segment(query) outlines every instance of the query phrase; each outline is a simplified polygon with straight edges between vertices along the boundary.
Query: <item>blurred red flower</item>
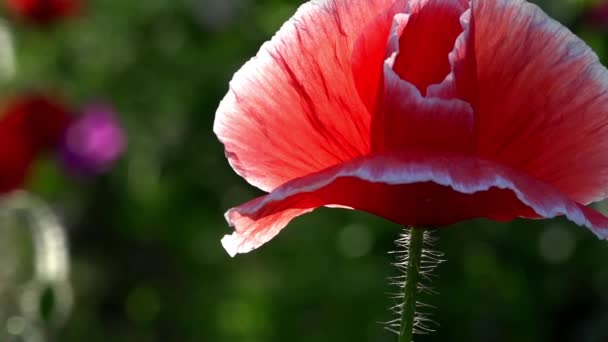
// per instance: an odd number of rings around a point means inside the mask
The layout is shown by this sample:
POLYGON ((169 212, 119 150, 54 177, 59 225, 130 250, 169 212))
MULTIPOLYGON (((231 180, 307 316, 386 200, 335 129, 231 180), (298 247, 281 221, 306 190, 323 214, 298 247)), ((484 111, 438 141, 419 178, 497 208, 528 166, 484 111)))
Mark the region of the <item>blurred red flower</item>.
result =
POLYGON ((81 0, 4 0, 5 6, 14 16, 37 25, 47 25, 57 21, 63 18, 71 16, 77 13, 81 4, 81 0))
POLYGON ((123 155, 126 144, 126 135, 119 122, 116 114, 109 104, 96 104, 85 106, 81 113, 74 113, 56 97, 32 92, 15 97, 6 102, 0 115, 0 194, 24 187, 31 166, 43 152, 50 152, 57 157, 69 175, 81 177, 98 175, 108 170, 123 155))
POLYGON ((585 13, 584 19, 591 24, 596 27, 600 29, 608 29, 608 2, 602 1, 596 4, 589 7, 585 13))
POLYGON ((292 219, 321 206, 340 206, 366 211, 403 225, 437 227, 480 216, 502 221, 518 218, 547 218, 564 215, 576 223, 588 227, 601 238, 608 238, 608 219, 585 205, 608 196, 608 73, 589 46, 529 2, 518 0, 330 0, 305 3, 260 52, 236 73, 215 117, 214 129, 233 168, 251 184, 271 193, 228 211, 226 217, 236 231, 221 241, 230 254, 249 252, 271 239, 292 219))
POLYGON ((40 153, 56 146, 61 140, 70 120, 70 115, 65 105, 56 99, 42 94, 32 93, 13 98, 5 104, 0 119, 0 194, 22 187, 27 178, 31 166, 40 153))

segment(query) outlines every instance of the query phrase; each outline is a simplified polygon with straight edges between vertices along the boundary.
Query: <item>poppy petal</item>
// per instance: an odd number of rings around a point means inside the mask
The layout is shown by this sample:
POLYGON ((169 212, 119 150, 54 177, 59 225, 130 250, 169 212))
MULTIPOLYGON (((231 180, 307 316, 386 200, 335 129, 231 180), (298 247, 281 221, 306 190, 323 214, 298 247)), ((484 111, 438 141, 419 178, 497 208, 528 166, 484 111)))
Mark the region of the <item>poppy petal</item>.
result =
POLYGON ((260 246, 274 237, 294 218, 322 206, 343 206, 365 211, 404 225, 421 226, 441 226, 469 218, 482 217, 503 221, 518 217, 537 218, 548 218, 565 215, 573 222, 589 228, 602 239, 608 238, 608 218, 571 200, 556 188, 506 166, 467 155, 435 153, 425 150, 411 150, 398 153, 380 154, 360 158, 284 184, 271 193, 227 211, 226 218, 236 232, 223 238, 222 243, 229 254, 245 253, 260 246))
POLYGON ((455 41, 463 29, 460 23, 460 16, 468 8, 458 1, 448 0, 420 0, 410 1, 409 20, 399 39, 400 47, 400 52, 396 59, 394 66, 395 71, 402 79, 406 80, 417 87, 423 95, 426 95, 427 87, 432 84, 440 83, 450 71, 450 64, 447 56, 454 48, 455 41))
POLYGON ((353 49, 357 39, 366 25, 392 5, 395 0, 376 0, 362 1, 336 0, 332 1, 312 1, 301 6, 293 18, 282 27, 271 41, 264 44, 256 56, 242 67, 235 75, 230 84, 230 90, 219 106, 214 123, 214 131, 225 147, 227 156, 234 170, 252 184, 267 192, 291 179, 302 176, 368 153, 371 115, 359 95, 353 77, 352 68, 353 49))
POLYGON ((600 63, 597 57, 589 47, 566 28, 546 15, 537 6, 521 0, 472 0, 472 20, 479 90, 476 108, 476 131, 479 155, 513 167, 554 186, 577 202, 585 204, 608 196, 608 72, 600 63))
POLYGON ((474 141, 473 137, 474 112, 470 104, 457 98, 444 98, 424 96, 415 85, 407 80, 401 79, 395 70, 395 64, 401 54, 398 37, 408 26, 412 15, 404 14, 399 14, 394 17, 394 22, 387 48, 390 57, 386 59, 384 67, 383 86, 379 108, 372 120, 372 151, 379 152, 419 147, 440 149, 444 151, 453 151, 464 152, 471 151, 474 141))
POLYGON ((357 40, 353 53, 353 74, 359 94, 371 114, 376 111, 376 103, 380 87, 382 80, 383 66, 385 60, 388 56, 386 50, 387 42, 395 16, 403 12, 406 8, 408 0, 396 0, 392 6, 379 15, 366 26, 357 40))
POLYGON ((413 85, 399 78, 387 62, 384 75, 384 90, 381 111, 374 118, 372 122, 373 131, 372 144, 374 151, 387 151, 418 147, 433 148, 451 152, 466 152, 471 150, 473 146, 473 134, 474 114, 470 104, 458 99, 447 99, 423 97, 413 85), (382 124, 382 129, 376 128, 382 124))
POLYGON ((438 84, 433 84, 428 87, 427 92, 427 97, 436 97, 446 99, 458 98, 467 102, 476 108, 478 92, 476 60, 474 46, 474 29, 470 23, 471 11, 469 7, 460 17, 460 22, 463 31, 457 38, 453 49, 448 55, 450 67, 450 72, 442 82, 438 84))

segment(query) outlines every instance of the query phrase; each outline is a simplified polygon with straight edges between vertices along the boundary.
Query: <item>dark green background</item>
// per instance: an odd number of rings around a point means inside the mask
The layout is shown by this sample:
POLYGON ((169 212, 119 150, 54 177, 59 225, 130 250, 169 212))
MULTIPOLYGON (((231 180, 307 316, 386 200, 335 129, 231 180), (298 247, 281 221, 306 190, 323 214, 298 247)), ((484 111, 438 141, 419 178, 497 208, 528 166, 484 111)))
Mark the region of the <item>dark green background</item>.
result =
MULTIPOLYGON (((232 75, 291 15, 301 2, 284 0, 98 0, 89 2, 85 15, 50 30, 37 30, 9 20, 16 44, 18 75, 2 84, 5 95, 30 87, 58 90, 76 104, 101 98, 113 101, 129 134, 129 151, 110 174, 85 183, 66 178, 50 159, 38 163, 30 188, 51 203, 66 224, 69 233, 76 304, 68 324, 59 333, 58 341, 180 341, 241 342, 280 341, 393 341, 397 339, 378 322, 391 320, 388 277, 396 274, 390 252, 401 228, 365 213, 325 208, 294 221, 281 235, 258 251, 232 259, 221 249, 220 238, 230 231, 222 216, 225 210, 261 194, 232 172, 211 129, 215 111, 232 75)), ((518 221, 502 224, 479 219, 440 230, 437 248, 446 253, 447 262, 438 269, 434 285, 440 294, 425 300, 438 308, 431 317, 439 324, 437 332, 415 341, 565 341, 588 342, 608 341, 608 245, 571 223, 559 219, 550 221, 518 221)), ((606 62, 607 35, 585 23, 581 16, 586 6, 582 1, 547 1, 543 7, 589 42, 606 62)))

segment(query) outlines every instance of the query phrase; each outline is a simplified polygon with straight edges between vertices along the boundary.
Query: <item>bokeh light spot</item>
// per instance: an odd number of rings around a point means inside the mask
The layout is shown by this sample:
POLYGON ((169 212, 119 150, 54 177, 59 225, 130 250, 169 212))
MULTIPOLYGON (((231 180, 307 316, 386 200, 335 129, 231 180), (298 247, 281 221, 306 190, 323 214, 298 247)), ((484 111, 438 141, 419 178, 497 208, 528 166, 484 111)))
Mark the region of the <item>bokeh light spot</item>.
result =
POLYGON ((7 319, 6 324, 6 329, 9 334, 14 335, 21 335, 25 331, 26 323, 25 319, 23 317, 19 316, 14 316, 7 319))
POLYGON ((16 74, 17 69, 17 65, 15 56, 15 52, 12 33, 9 28, 4 21, 0 20, 0 81, 4 81, 12 79, 16 74))
POLYGON ((337 240, 337 248, 339 253, 346 258, 356 258, 364 256, 369 253, 373 245, 373 237, 368 227, 360 224, 352 224, 345 227, 338 233, 337 240))
POLYGON ((567 261, 572 255, 575 249, 576 245, 573 234, 569 230, 562 226, 554 225, 545 229, 541 235, 539 241, 539 253, 548 263, 557 264, 567 261))
POLYGON ((265 309, 265 305, 261 303, 253 301, 237 300, 228 300, 223 302, 219 305, 217 314, 220 330, 227 336, 233 337, 238 336, 244 336, 248 337, 261 336, 265 335, 270 325, 265 309))

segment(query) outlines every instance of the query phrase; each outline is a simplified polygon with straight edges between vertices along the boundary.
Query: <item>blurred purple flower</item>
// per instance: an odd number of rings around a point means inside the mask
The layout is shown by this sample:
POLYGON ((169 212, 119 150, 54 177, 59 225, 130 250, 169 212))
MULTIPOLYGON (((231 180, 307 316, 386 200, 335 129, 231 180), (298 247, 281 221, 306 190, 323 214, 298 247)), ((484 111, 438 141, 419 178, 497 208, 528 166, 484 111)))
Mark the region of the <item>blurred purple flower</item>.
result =
POLYGON ((109 105, 103 104, 93 104, 85 107, 80 116, 75 118, 66 131, 60 150, 60 158, 68 171, 79 176, 89 176, 99 174, 109 169, 112 165, 122 154, 126 146, 126 136, 118 121, 115 113, 109 105))

